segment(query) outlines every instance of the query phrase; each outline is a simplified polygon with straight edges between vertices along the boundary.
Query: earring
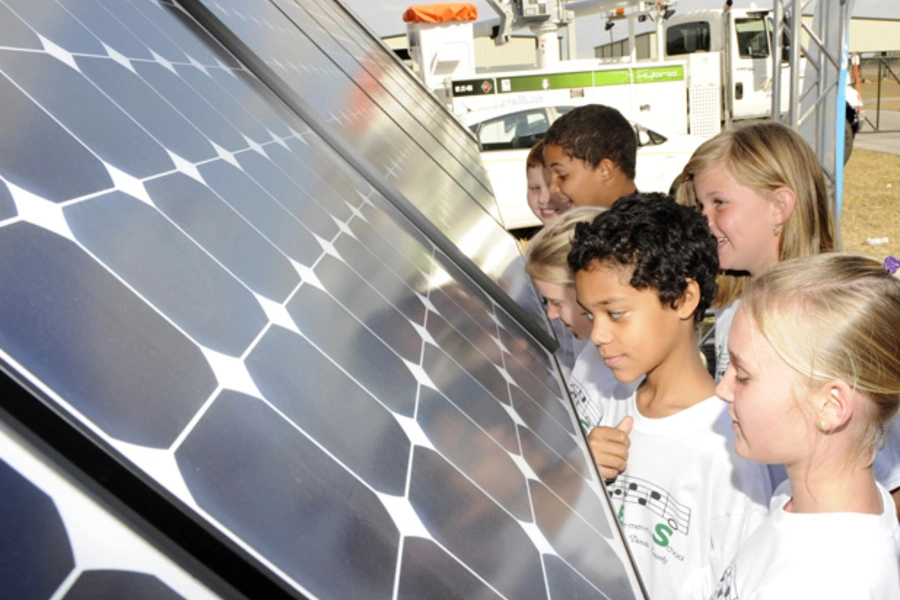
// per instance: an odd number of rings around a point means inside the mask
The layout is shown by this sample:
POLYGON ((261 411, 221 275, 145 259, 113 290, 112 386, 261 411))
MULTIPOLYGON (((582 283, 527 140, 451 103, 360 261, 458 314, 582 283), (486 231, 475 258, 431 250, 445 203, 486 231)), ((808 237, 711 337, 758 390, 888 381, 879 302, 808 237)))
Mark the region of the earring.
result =
POLYGON ((825 430, 825 424, 823 420, 821 420, 817 423, 818 429, 824 432, 825 430))
POLYGON ((780 232, 781 228, 781 226, 780 224, 776 224, 774 225, 773 226, 773 234, 776 236, 778 236, 780 232))

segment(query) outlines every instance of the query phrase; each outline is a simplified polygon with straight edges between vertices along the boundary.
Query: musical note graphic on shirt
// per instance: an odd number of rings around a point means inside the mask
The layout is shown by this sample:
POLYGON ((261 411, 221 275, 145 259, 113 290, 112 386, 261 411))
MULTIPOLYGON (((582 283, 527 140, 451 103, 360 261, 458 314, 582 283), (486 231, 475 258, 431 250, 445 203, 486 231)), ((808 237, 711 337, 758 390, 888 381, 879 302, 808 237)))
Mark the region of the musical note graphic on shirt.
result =
POLYGON ((645 480, 620 474, 612 483, 607 483, 607 489, 611 499, 618 499, 624 502, 634 503, 645 507, 666 520, 671 528, 687 535, 690 525, 691 509, 680 503, 663 489, 645 480))

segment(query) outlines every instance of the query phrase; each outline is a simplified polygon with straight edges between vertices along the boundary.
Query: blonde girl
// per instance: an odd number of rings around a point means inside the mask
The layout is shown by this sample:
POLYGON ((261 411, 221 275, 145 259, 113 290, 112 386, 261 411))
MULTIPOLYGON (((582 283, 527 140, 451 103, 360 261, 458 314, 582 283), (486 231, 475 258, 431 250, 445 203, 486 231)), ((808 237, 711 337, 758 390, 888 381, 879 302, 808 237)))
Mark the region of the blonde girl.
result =
POLYGON ((891 496, 874 478, 872 466, 876 450, 900 404, 900 284, 875 260, 855 255, 832 253, 781 262, 747 283, 746 293, 733 321, 727 346, 732 359, 716 393, 730 404, 729 411, 736 432, 735 451, 743 457, 763 463, 784 463, 788 478, 773 495, 769 519, 745 542, 720 582, 716 598, 764 599, 797 598, 835 599, 862 598, 900 598, 900 530, 891 496))
POLYGON ((727 365, 725 347, 730 321, 745 283, 781 260, 814 255, 835 250, 835 230, 833 214, 822 168, 811 148, 797 132, 777 122, 760 122, 726 131, 707 141, 696 150, 682 172, 677 198, 680 203, 696 207, 706 216, 711 230, 717 239, 720 266, 719 291, 712 307, 716 310, 716 380, 720 379, 727 365))
POLYGON ((590 332, 590 322, 582 313, 584 312, 577 303, 574 286, 574 276, 568 266, 567 257, 570 250, 575 224, 590 221, 604 209, 593 207, 572 208, 551 220, 532 239, 525 253, 526 269, 544 300, 549 319, 558 319, 579 339, 587 339, 590 332))

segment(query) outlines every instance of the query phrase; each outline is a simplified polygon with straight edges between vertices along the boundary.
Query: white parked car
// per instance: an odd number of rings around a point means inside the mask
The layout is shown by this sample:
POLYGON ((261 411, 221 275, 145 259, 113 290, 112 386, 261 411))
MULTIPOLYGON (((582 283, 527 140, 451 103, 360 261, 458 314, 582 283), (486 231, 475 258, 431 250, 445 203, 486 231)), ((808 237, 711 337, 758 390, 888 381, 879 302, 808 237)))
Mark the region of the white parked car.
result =
MULTIPOLYGON (((474 132, 479 142, 482 158, 506 229, 511 231, 541 225, 528 206, 526 196, 527 188, 525 163, 530 148, 541 139, 553 121, 576 105, 524 104, 511 104, 488 109, 477 110, 459 116, 463 123, 474 132)), ((662 134, 632 122, 638 141, 636 172, 636 184, 638 189, 645 192, 656 191, 667 192, 694 151, 706 138, 695 136, 662 134)))

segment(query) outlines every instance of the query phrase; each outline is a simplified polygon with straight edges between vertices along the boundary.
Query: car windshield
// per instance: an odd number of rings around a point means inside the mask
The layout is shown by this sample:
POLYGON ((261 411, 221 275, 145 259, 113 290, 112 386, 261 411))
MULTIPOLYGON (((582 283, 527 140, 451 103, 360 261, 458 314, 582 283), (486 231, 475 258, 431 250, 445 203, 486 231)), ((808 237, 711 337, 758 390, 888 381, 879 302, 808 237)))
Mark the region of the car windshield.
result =
MULTIPOLYGON (((471 125, 470 129, 477 135, 479 144, 483 152, 510 150, 529 149, 542 139, 553 120, 572 110, 575 106, 555 106, 547 108, 537 108, 518 111, 496 117, 471 125)), ((667 140, 666 136, 637 124, 633 124, 639 147, 662 144, 667 140)))
POLYGON ((633 124, 639 147, 651 145, 658 145, 664 143, 667 139, 666 137, 659 133, 637 124, 633 124))
POLYGON ((541 108, 512 113, 484 121, 480 127, 476 126, 478 140, 483 151, 489 151, 519 149, 529 149, 541 139, 549 127, 550 123, 545 109, 541 108))

